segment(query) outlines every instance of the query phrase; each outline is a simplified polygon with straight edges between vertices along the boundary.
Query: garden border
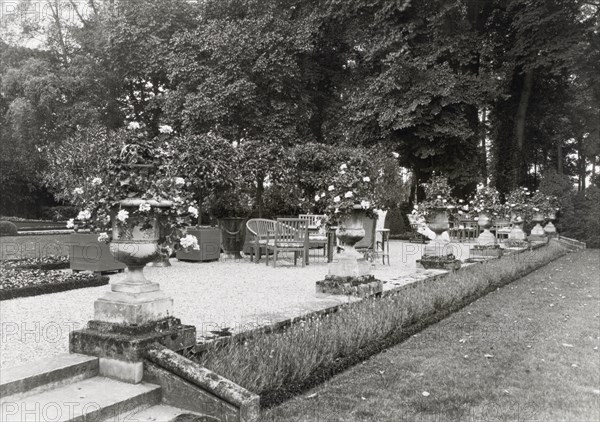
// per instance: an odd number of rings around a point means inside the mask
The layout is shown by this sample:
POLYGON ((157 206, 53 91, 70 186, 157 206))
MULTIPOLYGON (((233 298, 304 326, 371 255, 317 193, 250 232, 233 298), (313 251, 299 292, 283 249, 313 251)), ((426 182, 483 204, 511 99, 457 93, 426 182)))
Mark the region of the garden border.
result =
MULTIPOLYGON (((274 390, 266 390, 261 393, 261 408, 268 408, 281 403, 286 400, 302 393, 350 367, 405 340, 416 333, 442 320, 480 298, 523 277, 565 255, 570 252, 557 242, 563 249, 555 258, 537 265, 527 266, 511 275, 499 279, 493 284, 489 285, 482 290, 453 301, 442 308, 435 306, 429 314, 423 316, 418 320, 409 320, 406 325, 402 325, 384 337, 377 339, 371 343, 356 350, 350 355, 340 356, 328 364, 314 368, 304 380, 298 381, 293 385, 287 385, 286 391, 274 390)), ((185 356, 196 360, 194 355, 201 355, 211 347, 224 347, 233 341, 240 343, 260 334, 277 333, 297 322, 328 314, 334 313, 343 308, 360 302, 338 305, 258 328, 231 336, 219 338, 208 343, 200 343, 191 349, 183 352, 185 356)), ((440 274, 405 285, 397 287, 366 299, 367 300, 378 300, 383 297, 397 295, 410 289, 418 288, 424 284, 442 280, 451 275, 457 275, 457 272, 440 274)), ((535 244, 530 247, 505 255, 505 257, 513 257, 521 253, 541 248, 547 244, 535 244)), ((469 265, 464 268, 490 261, 490 259, 469 265)))
POLYGON ((80 279, 67 281, 59 283, 49 283, 32 285, 14 289, 0 289, 0 301, 26 297, 36 296, 46 294, 55 293, 89 287, 96 287, 106 285, 109 283, 109 276, 95 275, 93 277, 85 280, 80 279))

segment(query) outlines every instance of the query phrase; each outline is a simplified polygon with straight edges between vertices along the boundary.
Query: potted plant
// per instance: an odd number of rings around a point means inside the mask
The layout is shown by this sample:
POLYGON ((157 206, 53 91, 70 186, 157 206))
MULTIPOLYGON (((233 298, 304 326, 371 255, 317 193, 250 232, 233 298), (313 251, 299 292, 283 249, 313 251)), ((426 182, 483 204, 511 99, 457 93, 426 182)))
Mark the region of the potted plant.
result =
POLYGON ((510 215, 512 226, 508 236, 509 240, 516 242, 522 242, 526 241, 526 235, 523 229, 524 221, 529 219, 531 208, 529 204, 530 192, 527 187, 519 187, 510 192, 506 197, 505 203, 503 209, 505 214, 510 215))
POLYGON ((374 221, 377 217, 376 210, 381 209, 385 210, 388 206, 383 195, 378 191, 378 187, 386 177, 385 167, 381 165, 381 158, 365 150, 361 149, 348 154, 347 159, 339 165, 329 177, 322 189, 315 194, 314 199, 315 209, 325 214, 324 225, 330 228, 335 228, 335 232, 343 248, 343 252, 339 255, 337 261, 330 264, 329 269, 329 277, 363 277, 369 274, 370 269, 362 254, 355 249, 355 245, 365 236, 368 225, 374 228, 374 221))
POLYGON ((494 219, 500 215, 501 207, 498 191, 494 187, 484 186, 482 183, 478 184, 474 195, 470 202, 472 212, 477 213, 477 219, 479 227, 483 230, 480 234, 477 241, 479 246, 488 246, 495 247, 497 244, 496 238, 489 230, 492 226, 494 219))
MULTIPOLYGON (((145 264, 160 256, 160 245, 170 244, 178 237, 191 216, 197 216, 197 209, 181 189, 186 180, 176 174, 173 164, 174 151, 169 143, 167 133, 151 138, 139 125, 129 130, 120 130, 113 132, 102 130, 94 133, 94 140, 83 145, 78 137, 67 139, 51 158, 49 180, 57 191, 60 198, 65 199, 82 209, 78 216, 79 228, 86 229, 110 244, 110 249, 114 256, 129 267, 128 283, 146 283, 142 270, 145 264), (62 158, 70 153, 68 160, 62 158)), ((70 221, 68 225, 74 225, 74 221, 70 221)))
MULTIPOLYGON (((529 206, 530 205, 532 212, 531 220, 536 224, 531 231, 530 240, 539 240, 543 241, 547 240, 547 236, 546 232, 542 227, 542 225, 547 218, 555 219, 558 208, 558 199, 554 196, 545 194, 537 190, 531 197, 529 206)), ((554 230, 551 234, 555 234, 556 230, 553 224, 549 228, 554 230)))
POLYGON ((425 191, 425 200, 415 205, 413 212, 417 219, 424 219, 428 227, 437 235, 425 249, 424 256, 432 256, 446 255, 445 250, 448 242, 442 238, 442 234, 449 229, 449 214, 457 210, 457 204, 451 193, 451 189, 446 177, 433 174, 430 181, 422 184, 425 191))

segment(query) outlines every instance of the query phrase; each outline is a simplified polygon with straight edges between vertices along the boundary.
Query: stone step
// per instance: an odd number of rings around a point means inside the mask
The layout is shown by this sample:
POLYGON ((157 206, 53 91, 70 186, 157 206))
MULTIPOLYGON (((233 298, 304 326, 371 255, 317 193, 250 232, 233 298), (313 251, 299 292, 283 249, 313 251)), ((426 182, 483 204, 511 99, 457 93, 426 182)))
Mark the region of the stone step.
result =
POLYGON ((185 410, 180 408, 162 404, 141 408, 136 411, 115 416, 104 419, 100 422, 122 422, 126 421, 145 422, 174 422, 177 417, 183 417, 179 419, 188 422, 216 422, 217 420, 213 418, 193 412, 185 410), (184 415, 190 418, 183 418, 184 415))
POLYGON ((99 366, 97 357, 75 354, 62 354, 20 366, 11 368, 2 368, 2 375, 0 379, 0 397, 13 396, 13 399, 42 392, 70 383, 97 376, 99 366))
POLYGON ((86 421, 99 421, 119 415, 137 413, 143 406, 151 406, 159 403, 161 399, 161 386, 147 383, 131 384, 118 381, 104 377, 98 376, 61 386, 47 391, 17 399, 10 396, 0 399, 0 421, 5 422, 16 421, 20 422, 65 421, 81 422, 86 421))

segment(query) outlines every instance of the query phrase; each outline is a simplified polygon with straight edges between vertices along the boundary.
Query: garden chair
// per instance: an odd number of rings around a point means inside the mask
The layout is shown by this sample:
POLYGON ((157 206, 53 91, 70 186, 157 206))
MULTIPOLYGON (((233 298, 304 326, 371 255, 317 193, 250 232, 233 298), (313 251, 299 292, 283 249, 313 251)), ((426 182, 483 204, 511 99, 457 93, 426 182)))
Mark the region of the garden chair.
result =
POLYGON ((412 214, 406 214, 408 219, 411 230, 409 241, 411 243, 426 243, 427 237, 420 233, 419 229, 421 225, 416 216, 412 214))
POLYGON ((383 264, 385 265, 385 261, 387 257, 388 265, 390 265, 389 258, 389 234, 390 230, 385 228, 385 222, 387 214, 387 211, 380 210, 376 210, 377 216, 376 226, 375 230, 375 245, 374 252, 377 257, 381 256, 383 264))
POLYGON ((511 223, 507 221, 503 221, 505 222, 496 222, 493 226, 491 230, 492 231, 493 231, 497 240, 507 240, 512 227, 511 223))
POLYGON ((269 251, 273 251, 273 257, 274 263, 273 265, 275 268, 279 252, 294 252, 294 265, 296 265, 298 256, 302 254, 302 268, 307 262, 310 241, 308 231, 308 226, 307 221, 297 218, 278 218, 273 232, 268 232, 265 246, 267 254, 266 257, 266 264, 268 267, 269 261, 269 251))
MULTIPOLYGON (((252 245, 250 257, 250 261, 253 262, 254 255, 256 257, 256 262, 259 262, 261 255, 261 248, 266 250, 266 245, 269 234, 275 232, 276 220, 255 218, 247 221, 246 226, 253 237, 252 242, 251 240, 252 245)), ((266 251, 267 255, 268 251, 266 251)))
POLYGON ((479 235, 479 226, 477 221, 473 220, 459 220, 459 224, 461 228, 460 231, 460 241, 475 241, 479 235))
POLYGON ((327 252, 328 239, 327 234, 324 230, 322 223, 326 215, 306 214, 300 214, 299 219, 306 221, 308 226, 310 244, 308 249, 323 249, 323 255, 326 256, 327 252))
POLYGON ((372 218, 368 218, 363 221, 363 227, 365 231, 365 236, 360 241, 355 244, 354 248, 365 255, 365 257, 372 261, 375 254, 376 236, 376 226, 377 220, 372 218))

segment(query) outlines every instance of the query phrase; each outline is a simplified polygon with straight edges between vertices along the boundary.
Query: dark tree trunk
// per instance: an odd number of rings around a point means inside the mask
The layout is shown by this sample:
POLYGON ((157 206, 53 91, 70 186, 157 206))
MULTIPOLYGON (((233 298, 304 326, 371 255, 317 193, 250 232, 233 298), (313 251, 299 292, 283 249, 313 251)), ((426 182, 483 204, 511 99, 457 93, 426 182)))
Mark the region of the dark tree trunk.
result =
POLYGON ((533 70, 531 69, 525 72, 520 98, 515 120, 515 148, 513 174, 513 187, 519 186, 524 180, 525 161, 523 155, 523 148, 525 141, 525 131, 527 114, 527 110, 529 103, 529 99, 531 95, 533 84, 533 70))

